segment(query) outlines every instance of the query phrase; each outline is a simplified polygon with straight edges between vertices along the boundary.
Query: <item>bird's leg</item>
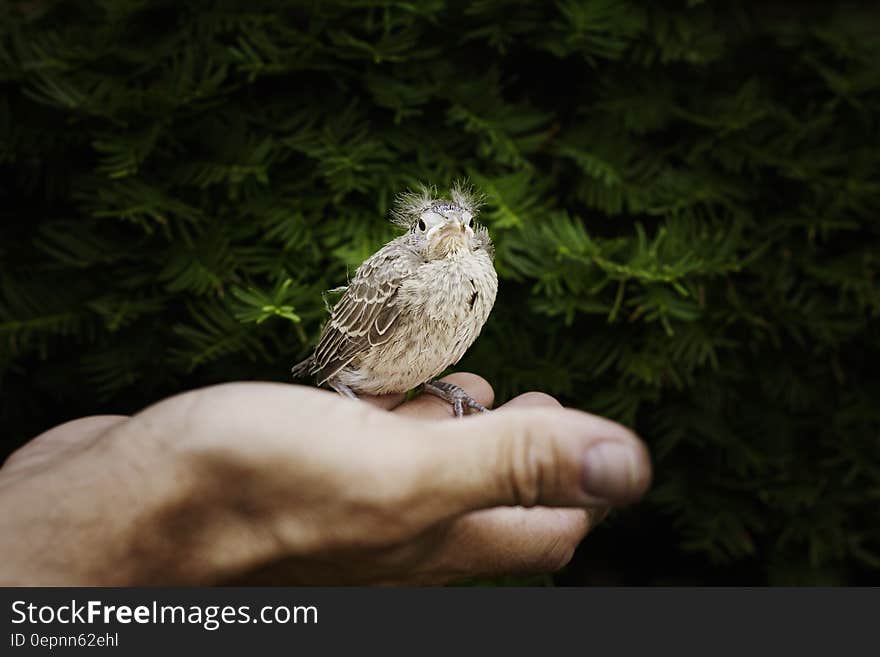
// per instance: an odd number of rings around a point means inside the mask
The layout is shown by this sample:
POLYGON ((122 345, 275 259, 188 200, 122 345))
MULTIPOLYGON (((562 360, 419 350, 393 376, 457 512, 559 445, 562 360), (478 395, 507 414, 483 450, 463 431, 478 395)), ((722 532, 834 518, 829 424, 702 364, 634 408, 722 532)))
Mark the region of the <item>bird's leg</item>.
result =
POLYGON ((332 380, 327 382, 329 386, 342 396, 352 399, 357 400, 359 399, 349 386, 345 385, 345 384, 335 380, 332 380))
POLYGON ((424 384, 424 391, 430 394, 440 397, 452 405, 454 413, 456 417, 463 417, 466 408, 468 413, 472 411, 489 412, 487 408, 468 395, 466 391, 460 387, 454 384, 438 380, 428 382, 424 384))

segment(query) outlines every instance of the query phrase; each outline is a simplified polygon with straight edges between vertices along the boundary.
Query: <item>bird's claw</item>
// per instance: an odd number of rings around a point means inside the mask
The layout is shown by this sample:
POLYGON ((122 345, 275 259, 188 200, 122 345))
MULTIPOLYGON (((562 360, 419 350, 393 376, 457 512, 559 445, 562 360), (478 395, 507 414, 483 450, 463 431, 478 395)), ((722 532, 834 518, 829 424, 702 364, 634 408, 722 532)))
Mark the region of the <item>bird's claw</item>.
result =
POLYGON ((432 381, 424 384, 424 392, 434 395, 443 399, 452 405, 455 417, 459 418, 464 416, 465 412, 490 412, 489 409, 474 399, 461 387, 451 383, 442 381, 432 381))
POLYGON ((359 399, 356 393, 348 386, 336 380, 331 380, 327 383, 332 388, 339 394, 344 397, 352 399, 357 400, 359 399))

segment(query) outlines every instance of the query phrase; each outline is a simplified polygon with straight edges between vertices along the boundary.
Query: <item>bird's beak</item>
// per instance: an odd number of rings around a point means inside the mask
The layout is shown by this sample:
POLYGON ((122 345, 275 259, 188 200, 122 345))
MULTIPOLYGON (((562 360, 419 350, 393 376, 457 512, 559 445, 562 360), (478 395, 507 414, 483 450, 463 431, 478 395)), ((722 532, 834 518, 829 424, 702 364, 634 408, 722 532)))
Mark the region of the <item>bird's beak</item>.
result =
POLYGON ((461 250, 470 249, 470 239, 473 235, 473 231, 458 219, 451 219, 428 230, 427 241, 432 251, 442 256, 446 256, 461 250))

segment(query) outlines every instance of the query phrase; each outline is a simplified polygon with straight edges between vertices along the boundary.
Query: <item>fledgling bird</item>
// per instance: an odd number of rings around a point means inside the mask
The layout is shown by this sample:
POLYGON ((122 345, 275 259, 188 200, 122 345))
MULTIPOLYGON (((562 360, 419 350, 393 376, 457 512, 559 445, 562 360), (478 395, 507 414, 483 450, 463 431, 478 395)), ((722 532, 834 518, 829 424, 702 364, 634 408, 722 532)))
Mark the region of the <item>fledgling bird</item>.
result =
POLYGON ((360 266, 340 299, 333 308, 312 356, 293 367, 293 376, 315 375, 318 385, 326 384, 341 394, 355 399, 359 393, 374 395, 406 392, 423 384, 423 390, 449 401, 457 418, 467 412, 488 410, 456 385, 434 380, 444 369, 458 362, 479 334, 494 305, 498 283, 493 263, 494 250, 487 230, 474 222, 481 202, 471 189, 459 183, 451 187, 449 200, 436 198, 435 189, 427 187, 400 195, 392 215, 395 223, 409 230, 385 245, 360 266))

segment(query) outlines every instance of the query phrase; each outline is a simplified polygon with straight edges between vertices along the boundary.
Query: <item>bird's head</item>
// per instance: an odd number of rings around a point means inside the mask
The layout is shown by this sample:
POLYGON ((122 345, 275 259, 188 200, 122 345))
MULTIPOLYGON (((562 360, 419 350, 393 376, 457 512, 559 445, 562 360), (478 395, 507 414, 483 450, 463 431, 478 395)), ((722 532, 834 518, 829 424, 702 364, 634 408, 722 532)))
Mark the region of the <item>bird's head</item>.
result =
POLYGON ((408 227, 416 248, 420 249, 427 259, 438 259, 451 256, 462 251, 472 251, 489 246, 488 234, 485 229, 477 225, 475 221, 481 202, 470 189, 461 184, 456 184, 451 191, 449 200, 437 198, 435 189, 424 187, 417 192, 409 192, 400 196, 394 213, 395 221, 408 227))
POLYGON ((431 259, 442 258, 461 250, 471 250, 474 236, 473 223, 473 213, 453 203, 439 201, 419 214, 411 229, 419 242, 423 242, 426 258, 431 259))

